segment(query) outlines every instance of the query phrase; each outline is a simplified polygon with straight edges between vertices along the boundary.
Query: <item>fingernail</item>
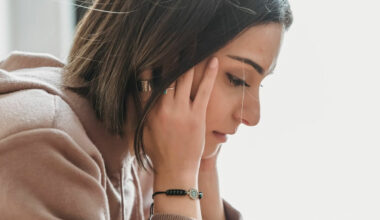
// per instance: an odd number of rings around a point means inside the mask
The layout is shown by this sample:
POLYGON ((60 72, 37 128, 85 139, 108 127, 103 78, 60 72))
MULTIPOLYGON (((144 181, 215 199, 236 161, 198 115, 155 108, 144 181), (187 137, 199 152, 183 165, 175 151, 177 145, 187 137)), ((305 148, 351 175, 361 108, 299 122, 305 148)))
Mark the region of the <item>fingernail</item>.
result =
POLYGON ((218 60, 215 56, 214 59, 213 57, 210 63, 210 68, 214 68, 212 69, 217 68, 218 64, 218 60))

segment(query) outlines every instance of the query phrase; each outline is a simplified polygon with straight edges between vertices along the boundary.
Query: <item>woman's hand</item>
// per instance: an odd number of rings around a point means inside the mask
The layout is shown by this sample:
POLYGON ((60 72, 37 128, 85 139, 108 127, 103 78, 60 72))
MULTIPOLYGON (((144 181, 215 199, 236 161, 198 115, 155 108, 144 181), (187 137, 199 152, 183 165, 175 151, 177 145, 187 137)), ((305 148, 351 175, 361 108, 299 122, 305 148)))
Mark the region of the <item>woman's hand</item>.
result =
POLYGON ((217 158, 220 152, 222 145, 219 145, 216 153, 211 157, 206 159, 202 159, 201 162, 198 177, 198 183, 199 189, 203 192, 204 196, 200 201, 202 217, 203 220, 225 220, 226 218, 224 211, 223 201, 221 195, 220 196, 219 184, 217 168, 217 158))
POLYGON ((206 117, 206 111, 209 100, 214 84, 218 69, 218 61, 215 56, 209 63, 193 101, 191 101, 190 97, 194 73, 194 67, 178 78, 175 84, 174 83, 169 87, 176 87, 167 91, 167 94, 163 95, 148 115, 146 126, 144 130, 143 140, 146 152, 149 156, 155 169, 159 174, 164 173, 181 174, 185 173, 198 174, 201 157, 203 153, 205 141, 206 117))
MULTIPOLYGON (((152 162, 155 171, 153 189, 154 192, 176 188, 188 190, 191 188, 198 188, 198 175, 201 157, 203 153, 205 141, 206 117, 206 111, 210 95, 213 88, 218 68, 218 61, 215 57, 210 63, 204 74, 197 92, 193 101, 191 101, 190 97, 194 73, 194 67, 177 79, 176 84, 169 86, 171 87, 176 86, 175 89, 168 90, 167 94, 163 95, 150 112, 148 116, 146 126, 144 127, 143 142, 146 148, 145 150, 152 162)), ((201 209, 199 200, 194 200, 183 197, 169 197, 165 195, 159 194, 154 197, 154 212, 163 213, 171 213, 201 219, 201 209)))
POLYGON ((216 153, 210 157, 205 159, 201 159, 200 167, 199 171, 204 173, 214 171, 217 169, 217 159, 221 149, 222 145, 219 145, 216 153))

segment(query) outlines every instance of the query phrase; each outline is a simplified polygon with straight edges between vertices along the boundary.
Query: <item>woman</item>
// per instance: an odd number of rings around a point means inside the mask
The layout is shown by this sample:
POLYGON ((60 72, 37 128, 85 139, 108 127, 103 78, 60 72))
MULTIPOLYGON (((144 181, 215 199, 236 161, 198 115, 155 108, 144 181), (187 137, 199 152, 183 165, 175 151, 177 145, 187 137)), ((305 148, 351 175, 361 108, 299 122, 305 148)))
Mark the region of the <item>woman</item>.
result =
POLYGON ((67 65, 50 56, 38 54, 14 53, 0 63, 0 186, 0 211, 3 219, 144 219, 150 216, 154 219, 241 219, 240 213, 220 197, 216 161, 222 143, 226 141, 226 135, 235 133, 240 122, 252 127, 259 122, 259 104, 258 95, 260 83, 275 67, 284 32, 292 24, 292 16, 287 0, 217 0, 199 1, 97 0, 79 24, 67 65), (182 189, 186 195, 169 196, 162 192, 172 189, 182 189))

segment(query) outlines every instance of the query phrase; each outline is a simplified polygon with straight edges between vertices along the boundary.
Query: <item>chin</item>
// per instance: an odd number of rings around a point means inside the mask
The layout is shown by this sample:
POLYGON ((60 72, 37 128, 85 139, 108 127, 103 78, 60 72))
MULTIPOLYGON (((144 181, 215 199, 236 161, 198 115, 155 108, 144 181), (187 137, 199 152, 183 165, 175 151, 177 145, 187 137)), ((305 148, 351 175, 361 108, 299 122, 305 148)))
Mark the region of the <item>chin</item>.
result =
POLYGON ((221 144, 208 144, 210 145, 205 145, 205 147, 202 157, 202 159, 207 159, 213 157, 217 152, 221 144))

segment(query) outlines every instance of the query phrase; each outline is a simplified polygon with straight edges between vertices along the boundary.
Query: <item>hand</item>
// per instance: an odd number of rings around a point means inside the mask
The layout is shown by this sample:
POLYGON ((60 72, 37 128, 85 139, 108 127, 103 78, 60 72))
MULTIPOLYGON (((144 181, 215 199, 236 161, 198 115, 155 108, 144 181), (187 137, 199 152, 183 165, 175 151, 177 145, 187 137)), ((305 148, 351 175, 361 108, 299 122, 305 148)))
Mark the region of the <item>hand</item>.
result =
POLYGON ((216 170, 217 166, 217 158, 221 149, 222 145, 219 145, 218 148, 217 152, 215 153, 210 157, 205 159, 201 159, 201 162, 199 171, 202 172, 210 172, 216 170))
POLYGON ((222 145, 219 145, 216 153, 210 157, 206 159, 202 159, 198 176, 198 180, 199 190, 204 193, 204 197, 200 200, 201 206, 202 219, 207 220, 224 220, 226 219, 224 211, 223 201, 220 194, 219 188, 219 184, 217 168, 217 157, 221 149, 222 145))
MULTIPOLYGON (((208 65, 197 92, 193 101, 191 101, 190 96, 194 73, 194 67, 177 79, 176 84, 176 88, 172 90, 168 90, 167 94, 162 96, 150 112, 148 116, 146 125, 144 128, 143 141, 146 148, 146 152, 149 156, 155 169, 158 173, 162 172, 169 173, 184 173, 189 172, 198 173, 200 161, 203 153, 205 141, 206 115, 206 111, 209 100, 214 84, 218 69, 218 61, 216 56, 208 65)), ((174 87, 173 83, 170 87, 174 87)))

